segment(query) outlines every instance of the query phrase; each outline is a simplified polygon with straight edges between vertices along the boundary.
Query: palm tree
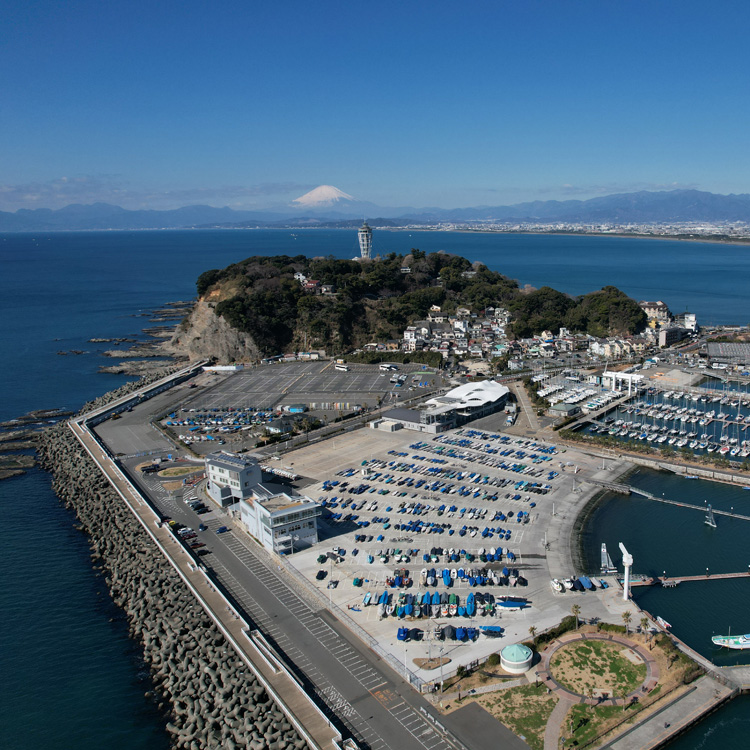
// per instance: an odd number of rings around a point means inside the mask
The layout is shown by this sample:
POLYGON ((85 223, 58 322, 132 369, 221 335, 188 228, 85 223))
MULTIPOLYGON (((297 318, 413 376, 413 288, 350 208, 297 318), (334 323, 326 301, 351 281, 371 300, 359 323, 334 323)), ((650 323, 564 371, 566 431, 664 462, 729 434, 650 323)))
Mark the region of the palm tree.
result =
POLYGON ((578 629, 579 625, 579 617, 581 612, 581 608, 579 604, 574 604, 571 609, 572 614, 575 616, 576 620, 576 629, 578 629))
POLYGON ((537 629, 537 628, 533 625, 529 627, 529 633, 532 638, 532 643, 535 647, 535 640, 537 629))
POLYGON ((625 624, 626 630, 626 634, 629 634, 629 624, 632 618, 632 614, 629 610, 622 613, 622 618, 625 624))
POLYGON ((650 633, 648 630, 648 622, 649 624, 648 618, 644 616, 640 620, 641 631, 646 635, 648 640, 650 640, 650 633))

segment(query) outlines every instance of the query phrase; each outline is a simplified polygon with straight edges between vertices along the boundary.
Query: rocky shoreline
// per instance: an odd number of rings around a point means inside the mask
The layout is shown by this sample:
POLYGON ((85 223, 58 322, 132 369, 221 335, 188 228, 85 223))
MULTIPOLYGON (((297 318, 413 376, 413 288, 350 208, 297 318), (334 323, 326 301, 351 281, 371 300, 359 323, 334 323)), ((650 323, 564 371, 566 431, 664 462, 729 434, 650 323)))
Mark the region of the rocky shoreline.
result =
MULTIPOLYGON (((286 750, 307 747, 305 742, 230 645, 115 492, 65 424, 59 424, 46 430, 39 438, 38 451, 40 465, 53 475, 53 489, 65 505, 73 509, 90 539, 93 560, 106 571, 105 578, 113 600, 127 614, 131 636, 142 645, 144 662, 150 669, 155 690, 146 696, 154 699, 167 718, 166 726, 175 748, 240 748, 286 750)), ((126 385, 88 404, 84 410, 92 409, 156 379, 152 376, 126 385)))

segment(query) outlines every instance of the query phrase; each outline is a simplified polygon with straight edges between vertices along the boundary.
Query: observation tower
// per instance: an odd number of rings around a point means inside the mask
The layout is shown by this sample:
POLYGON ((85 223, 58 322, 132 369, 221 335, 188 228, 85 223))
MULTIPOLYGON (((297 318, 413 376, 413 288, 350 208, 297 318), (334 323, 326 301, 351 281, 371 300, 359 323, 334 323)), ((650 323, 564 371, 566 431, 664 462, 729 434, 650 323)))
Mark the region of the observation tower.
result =
POLYGON ((358 237, 361 254, 361 259, 371 259, 372 239, 372 230, 365 220, 362 226, 358 231, 358 237))

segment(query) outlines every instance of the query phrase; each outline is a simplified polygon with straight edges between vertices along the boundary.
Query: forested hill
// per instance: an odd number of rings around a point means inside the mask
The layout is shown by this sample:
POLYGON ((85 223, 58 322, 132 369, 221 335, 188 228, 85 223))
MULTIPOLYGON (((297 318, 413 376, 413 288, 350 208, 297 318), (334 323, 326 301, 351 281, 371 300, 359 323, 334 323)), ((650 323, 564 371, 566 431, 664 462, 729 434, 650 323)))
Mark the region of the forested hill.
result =
POLYGON ((360 261, 298 256, 253 257, 223 269, 203 272, 197 282, 198 295, 235 329, 250 334, 265 356, 293 350, 324 348, 328 353, 342 353, 370 342, 402 338, 405 326, 425 318, 432 305, 439 305, 447 315, 464 306, 477 313, 488 307, 506 307, 513 316, 511 336, 525 338, 546 329, 556 330, 561 326, 599 336, 634 333, 643 329, 646 319, 638 304, 613 286, 575 298, 546 287, 536 290, 519 290, 517 282, 462 257, 441 252, 428 254, 415 249, 407 256, 392 254, 378 260, 360 261), (333 295, 305 289, 294 273, 302 273, 307 280, 333 286, 333 295))

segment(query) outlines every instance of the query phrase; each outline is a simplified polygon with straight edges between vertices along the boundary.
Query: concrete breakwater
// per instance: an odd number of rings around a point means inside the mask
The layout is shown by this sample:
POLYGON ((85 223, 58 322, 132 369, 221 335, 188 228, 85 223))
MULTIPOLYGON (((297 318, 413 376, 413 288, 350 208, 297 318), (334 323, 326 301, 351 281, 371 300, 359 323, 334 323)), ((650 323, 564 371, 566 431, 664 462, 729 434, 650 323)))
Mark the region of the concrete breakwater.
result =
MULTIPOLYGON (((104 567, 112 598, 127 614, 132 637, 142 645, 144 662, 151 668, 156 703, 170 717, 166 726, 177 748, 249 747, 255 750, 304 748, 306 744, 257 679, 239 657, 124 504, 66 426, 60 424, 43 433, 38 449, 41 465, 53 474, 53 488, 63 502, 74 510, 90 539, 93 558, 104 567)), ((108 396, 122 396, 128 385, 108 396)), ((144 385, 143 380, 131 388, 144 385)))

